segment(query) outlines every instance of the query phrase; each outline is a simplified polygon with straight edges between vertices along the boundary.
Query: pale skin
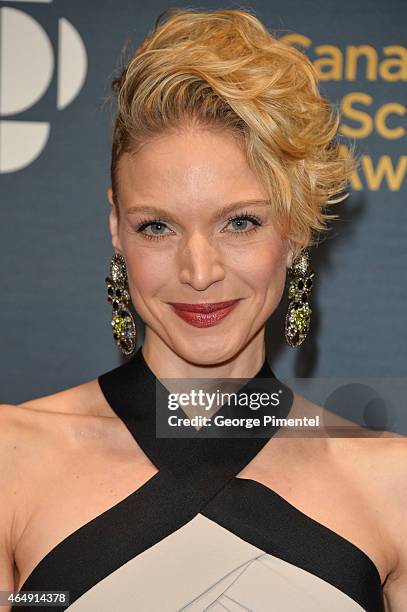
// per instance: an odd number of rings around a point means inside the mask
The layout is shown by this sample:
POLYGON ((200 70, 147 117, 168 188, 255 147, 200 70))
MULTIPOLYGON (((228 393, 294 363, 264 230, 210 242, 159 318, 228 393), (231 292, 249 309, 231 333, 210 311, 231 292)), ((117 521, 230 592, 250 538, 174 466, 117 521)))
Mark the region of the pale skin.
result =
MULTIPOLYGON (((126 259, 132 302, 146 325, 143 354, 151 370, 159 377, 254 377, 265 359, 264 324, 280 302, 292 256, 288 242, 278 235, 263 189, 249 167, 240 144, 227 133, 194 127, 161 136, 146 143, 135 155, 123 154, 118 167, 118 200, 115 204, 109 188, 111 238, 114 250, 126 259), (243 298, 236 309, 217 326, 195 329, 177 316, 166 302, 215 302, 243 298), (246 203, 216 218, 221 209, 243 199, 246 203), (134 210, 154 206, 164 210, 165 216, 134 210), (139 224, 159 217, 161 225, 153 224, 138 232, 139 224), (258 226, 253 221, 229 220, 245 213, 256 218, 258 226), (162 236, 151 240, 145 234, 162 236)), ((96 380, 15 406, 0 406, 0 590, 18 590, 39 561, 58 543, 81 526, 119 502, 150 479, 157 471, 104 399, 96 380)), ((385 593, 386 611, 403 612, 407 609, 407 488, 406 481, 407 447, 405 438, 386 432, 379 438, 286 438, 277 434, 236 477, 255 479, 277 492, 304 513, 351 541, 369 556, 378 569, 385 593)), ((296 395, 292 411, 314 414, 324 410, 296 395)), ((338 426, 348 423, 336 416, 332 422, 338 426)))
POLYGON ((133 302, 137 311, 147 324, 143 353, 151 368, 163 376, 232 377, 254 375, 264 361, 264 323, 279 303, 283 292, 287 267, 293 262, 287 241, 281 239, 275 227, 267 197, 246 162, 243 152, 231 136, 223 136, 221 148, 217 144, 216 134, 197 129, 184 132, 177 140, 175 165, 173 143, 167 138, 158 138, 141 148, 135 164, 129 153, 122 156, 119 166, 120 191, 118 195, 120 211, 120 224, 110 189, 108 195, 111 204, 110 225, 113 248, 125 257, 133 302), (220 337, 219 327, 200 329, 188 326, 174 314, 167 302, 219 302, 243 297, 234 314, 224 320, 220 337), (157 226, 151 226, 142 233, 135 231, 139 223, 154 216, 133 209, 154 206, 164 208, 173 221, 160 230, 165 236, 150 240, 147 236, 157 234, 157 226), (261 219, 261 229, 251 221, 246 221, 246 234, 226 219, 247 211, 261 219), (241 201, 264 200, 261 204, 239 205, 214 223, 213 218, 222 207, 241 201), (196 342, 200 345, 199 358, 197 362, 196 342))

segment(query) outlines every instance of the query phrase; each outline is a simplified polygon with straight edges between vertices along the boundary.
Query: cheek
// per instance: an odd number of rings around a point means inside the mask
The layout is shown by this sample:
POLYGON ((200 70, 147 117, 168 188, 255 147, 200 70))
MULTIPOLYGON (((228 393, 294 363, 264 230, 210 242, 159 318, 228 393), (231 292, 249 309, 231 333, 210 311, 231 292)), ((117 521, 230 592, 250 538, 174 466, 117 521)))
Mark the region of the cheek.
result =
POLYGON ((158 293, 167 282, 170 276, 162 256, 151 257, 147 257, 140 252, 138 257, 134 252, 131 256, 125 256, 127 265, 128 281, 130 292, 136 302, 139 295, 143 296, 143 300, 158 293))
POLYGON ((254 288, 254 289, 281 293, 284 287, 286 275, 286 257, 282 246, 278 244, 274 245, 269 243, 259 248, 253 249, 247 252, 244 258, 240 263, 240 276, 245 278, 246 282, 254 288))

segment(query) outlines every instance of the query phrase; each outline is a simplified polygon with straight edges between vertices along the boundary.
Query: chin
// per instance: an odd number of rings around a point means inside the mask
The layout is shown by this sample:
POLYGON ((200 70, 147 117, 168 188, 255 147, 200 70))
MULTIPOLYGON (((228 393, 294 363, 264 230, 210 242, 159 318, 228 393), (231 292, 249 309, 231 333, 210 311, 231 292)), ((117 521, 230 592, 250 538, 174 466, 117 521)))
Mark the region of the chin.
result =
POLYGON ((185 360, 196 365, 216 365, 221 364, 233 358, 242 349, 242 344, 237 341, 231 345, 229 340, 226 346, 226 339, 220 335, 206 340, 201 337, 194 340, 182 342, 175 342, 177 348, 176 352, 185 360))

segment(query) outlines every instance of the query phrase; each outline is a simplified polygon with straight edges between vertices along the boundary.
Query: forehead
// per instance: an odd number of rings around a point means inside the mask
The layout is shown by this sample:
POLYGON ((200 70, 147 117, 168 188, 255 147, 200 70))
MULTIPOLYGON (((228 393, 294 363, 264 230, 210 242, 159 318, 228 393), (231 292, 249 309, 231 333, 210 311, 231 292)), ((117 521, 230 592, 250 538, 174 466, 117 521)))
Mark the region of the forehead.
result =
POLYGON ((207 206, 217 205, 226 201, 256 198, 267 198, 266 194, 248 164, 243 146, 232 133, 222 130, 204 129, 193 128, 162 135, 145 142, 137 152, 123 154, 119 161, 117 174, 119 199, 126 202, 136 200, 145 203, 158 203, 162 206, 202 205, 207 206))

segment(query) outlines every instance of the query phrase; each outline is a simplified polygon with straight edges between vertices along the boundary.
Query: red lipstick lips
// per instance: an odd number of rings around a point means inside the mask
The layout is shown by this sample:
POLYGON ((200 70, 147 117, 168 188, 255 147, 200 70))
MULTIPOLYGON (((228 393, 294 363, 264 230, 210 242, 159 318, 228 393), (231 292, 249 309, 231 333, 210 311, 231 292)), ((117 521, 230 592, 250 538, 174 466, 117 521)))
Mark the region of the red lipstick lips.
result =
POLYGON ((215 325, 218 323, 230 313, 241 299, 237 299, 223 302, 213 303, 190 304, 186 303, 168 303, 173 307, 176 314, 188 323, 196 327, 207 327, 215 325))

